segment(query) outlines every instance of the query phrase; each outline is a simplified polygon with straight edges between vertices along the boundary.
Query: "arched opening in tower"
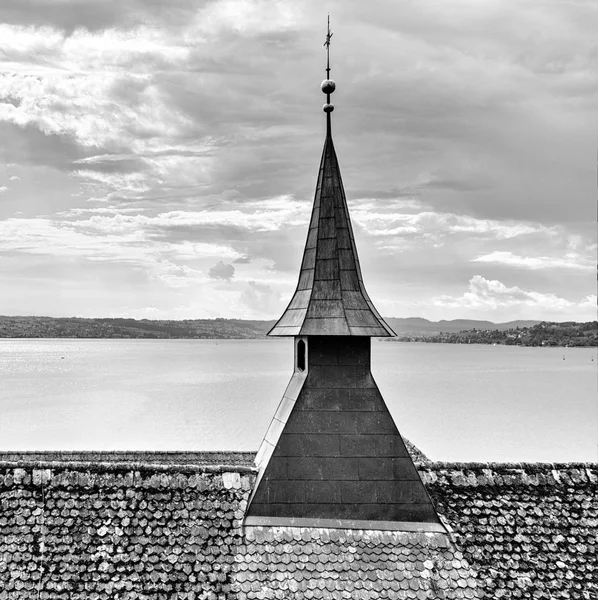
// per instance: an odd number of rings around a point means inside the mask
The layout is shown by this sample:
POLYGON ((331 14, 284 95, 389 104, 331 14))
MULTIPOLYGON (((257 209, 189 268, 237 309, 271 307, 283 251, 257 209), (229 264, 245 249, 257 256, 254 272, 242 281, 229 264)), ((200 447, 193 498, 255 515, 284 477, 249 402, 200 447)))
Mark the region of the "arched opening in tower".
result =
POLYGON ((297 366, 297 370, 301 372, 305 371, 306 365, 306 344, 304 340, 300 339, 297 343, 297 360, 296 362, 297 366))

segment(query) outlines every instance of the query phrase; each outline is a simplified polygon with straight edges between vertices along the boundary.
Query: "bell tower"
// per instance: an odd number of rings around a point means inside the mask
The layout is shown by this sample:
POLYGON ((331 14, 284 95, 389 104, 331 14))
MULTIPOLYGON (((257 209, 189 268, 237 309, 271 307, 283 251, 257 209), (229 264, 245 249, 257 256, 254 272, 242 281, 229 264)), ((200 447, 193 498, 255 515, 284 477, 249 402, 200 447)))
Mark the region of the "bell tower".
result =
POLYGON ((245 524, 420 531, 445 531, 371 373, 371 338, 395 335, 375 308, 364 286, 339 166, 332 138, 330 97, 337 85, 330 78, 329 50, 332 34, 329 27, 324 46, 327 50, 327 77, 320 86, 327 99, 323 107, 326 117, 326 133, 307 238, 296 290, 286 310, 268 335, 294 337, 294 372, 255 459, 259 472, 246 515, 245 524))

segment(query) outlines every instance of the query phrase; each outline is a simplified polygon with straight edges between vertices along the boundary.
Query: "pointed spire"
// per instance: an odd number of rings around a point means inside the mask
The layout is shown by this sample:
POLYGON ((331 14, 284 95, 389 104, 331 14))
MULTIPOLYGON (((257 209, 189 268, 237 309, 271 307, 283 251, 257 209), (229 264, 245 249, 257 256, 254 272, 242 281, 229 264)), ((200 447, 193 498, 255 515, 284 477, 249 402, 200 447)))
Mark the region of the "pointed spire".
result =
MULTIPOLYGON (((330 118, 334 108, 330 101, 330 96, 337 86, 333 80, 325 79, 320 86, 328 101, 323 108, 327 118, 327 130, 317 183, 311 219, 297 289, 285 312, 269 333, 270 336, 326 335, 391 337, 396 335, 375 309, 365 289, 363 281, 339 166, 332 138, 330 118)), ((325 45, 327 49, 327 76, 330 72, 329 51, 331 34, 329 22, 325 45)))

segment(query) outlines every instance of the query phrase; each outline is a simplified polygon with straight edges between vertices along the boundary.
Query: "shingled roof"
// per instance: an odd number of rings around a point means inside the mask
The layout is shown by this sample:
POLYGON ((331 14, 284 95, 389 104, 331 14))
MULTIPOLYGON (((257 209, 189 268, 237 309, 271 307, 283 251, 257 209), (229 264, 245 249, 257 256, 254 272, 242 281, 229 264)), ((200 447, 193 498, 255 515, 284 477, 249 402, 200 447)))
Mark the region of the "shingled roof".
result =
POLYGON ((484 598, 598 599, 598 467, 597 463, 565 464, 474 464, 436 463, 420 467, 420 473, 439 512, 453 529, 453 539, 477 574, 484 598))
POLYGON ((461 552, 453 545, 445 534, 433 533, 291 527, 253 527, 247 529, 247 534, 235 557, 235 570, 233 590, 240 592, 242 597, 263 599, 292 597, 299 598, 353 598, 357 599, 404 598, 443 598, 448 599, 479 598, 476 576, 461 552))
POLYGON ((182 600, 217 598, 231 600, 294 598, 376 600, 380 599, 529 598, 589 600, 597 597, 598 468, 596 464, 477 464, 431 463, 417 467, 443 519, 453 534, 290 527, 243 528, 242 521, 256 472, 241 465, 178 465, 111 462, 85 463, 3 461, 0 466, 0 599, 94 600, 175 598, 182 600))
POLYGON ((317 182, 312 214, 297 287, 288 307, 268 335, 273 336, 327 335, 388 337, 396 335, 379 314, 368 296, 364 285, 339 166, 331 134, 330 117, 327 113, 327 129, 317 182))

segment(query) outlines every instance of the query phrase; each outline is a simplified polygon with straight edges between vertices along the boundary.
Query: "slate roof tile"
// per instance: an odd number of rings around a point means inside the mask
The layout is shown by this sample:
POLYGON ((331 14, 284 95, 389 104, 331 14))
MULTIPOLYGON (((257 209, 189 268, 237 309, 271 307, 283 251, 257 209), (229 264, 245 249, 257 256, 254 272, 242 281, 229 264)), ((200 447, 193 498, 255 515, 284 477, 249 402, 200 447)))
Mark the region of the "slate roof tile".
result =
POLYGON ((438 463, 419 468, 438 510, 451 525, 457 545, 461 547, 468 562, 478 572, 483 598, 590 598, 598 595, 598 584, 595 577, 596 527, 595 515, 598 510, 597 468, 591 464, 555 465, 487 465, 438 463), (588 549, 591 558, 581 551, 588 549))
POLYGON ((255 475, 237 467, 237 476, 224 476, 232 466, 156 465, 109 463, 38 464, 21 462, 0 465, 0 600, 30 598, 82 600, 116 598, 151 600, 178 594, 179 599, 198 597, 230 600, 288 598, 289 591, 299 598, 413 598, 433 594, 438 598, 562 598, 589 599, 597 595, 596 559, 598 512, 596 465, 508 465, 432 464, 418 466, 440 513, 453 530, 453 540, 442 534, 287 528, 242 529, 241 521, 255 475))
MULTIPOLYGON (((388 596, 387 589, 393 580, 398 591, 401 581, 405 581, 405 590, 429 590, 432 573, 425 563, 428 559, 428 566, 437 564, 425 553, 433 549, 430 541, 436 534, 428 534, 366 531, 286 528, 272 528, 275 537, 290 537, 291 529, 300 529, 292 534, 293 542, 286 549, 293 557, 287 570, 291 572, 291 565, 305 567, 301 575, 316 591, 314 598, 328 597, 325 592, 367 592, 364 597, 380 598, 388 596), (302 556, 310 556, 307 546, 315 547, 321 548, 320 559, 317 563, 300 561, 302 556), (396 557, 401 550, 405 552, 404 564, 397 564, 396 557), (353 537, 361 538, 358 543, 353 537), (427 546, 423 549, 419 548, 422 544, 427 546)), ((273 581, 267 579, 269 574, 257 570, 252 576, 260 577, 265 589, 274 590, 273 581)), ((456 593, 461 589, 448 574, 444 574, 447 583, 446 588, 456 593)), ((468 571, 467 588, 475 590, 475 583, 472 573, 468 571)), ((237 554, 235 558, 239 565, 250 558, 237 554)), ((444 561, 446 568, 453 569, 451 561, 444 561)), ((259 537, 257 529, 250 536, 259 537)), ((448 553, 451 558, 454 553, 454 548, 448 553)), ((453 594, 446 597, 465 597, 453 594)), ((458 573, 454 579, 458 581, 460 577, 458 573)), ((297 578, 297 571, 292 575, 297 578)), ((460 560, 459 567, 464 566, 460 560)))

